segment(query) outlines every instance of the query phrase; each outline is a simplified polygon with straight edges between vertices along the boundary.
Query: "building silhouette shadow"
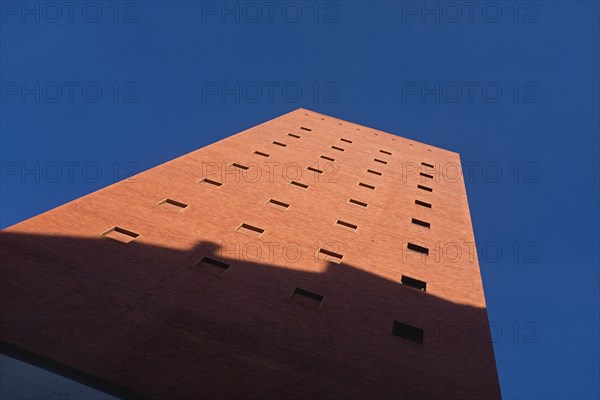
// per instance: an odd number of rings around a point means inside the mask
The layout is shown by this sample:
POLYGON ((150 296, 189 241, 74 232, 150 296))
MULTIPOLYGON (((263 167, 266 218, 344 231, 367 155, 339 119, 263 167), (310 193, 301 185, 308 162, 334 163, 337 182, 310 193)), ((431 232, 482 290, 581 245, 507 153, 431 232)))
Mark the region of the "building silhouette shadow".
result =
POLYGON ((400 267, 396 282, 369 272, 369 267, 320 261, 307 265, 301 260, 292 267, 277 264, 277 258, 240 256, 216 243, 200 242, 190 249, 176 249, 151 245, 135 240, 126 244, 105 237, 87 238, 16 233, 10 229, 0 232, 0 337, 3 353, 43 367, 121 398, 216 399, 253 398, 394 399, 402 398, 485 399, 501 398, 485 309, 450 302, 433 295, 400 284, 400 267), (423 329, 423 344, 393 334, 394 320, 423 329), (297 288, 324 297, 320 299, 293 290, 297 288), (197 263, 205 257, 209 262, 197 263))

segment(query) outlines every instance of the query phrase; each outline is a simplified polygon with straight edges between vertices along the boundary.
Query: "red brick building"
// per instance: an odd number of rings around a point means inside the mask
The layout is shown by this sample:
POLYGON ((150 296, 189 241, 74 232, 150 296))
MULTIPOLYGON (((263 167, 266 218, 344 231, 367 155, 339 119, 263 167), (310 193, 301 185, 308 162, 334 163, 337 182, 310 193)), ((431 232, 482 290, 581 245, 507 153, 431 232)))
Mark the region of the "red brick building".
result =
POLYGON ((1 231, 0 336, 5 352, 28 357, 122 396, 177 399, 190 398, 329 398, 333 399, 436 398, 500 398, 499 386, 459 154, 303 109, 297 110, 195 151, 1 231))

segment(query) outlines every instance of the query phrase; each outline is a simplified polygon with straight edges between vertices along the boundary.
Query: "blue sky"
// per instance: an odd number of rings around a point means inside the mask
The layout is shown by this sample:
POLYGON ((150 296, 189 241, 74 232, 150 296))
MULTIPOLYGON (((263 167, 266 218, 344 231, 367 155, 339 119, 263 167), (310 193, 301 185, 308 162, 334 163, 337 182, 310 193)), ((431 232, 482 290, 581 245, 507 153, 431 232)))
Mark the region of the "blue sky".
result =
MULTIPOLYGON (((599 398, 599 391, 599 107, 599 3, 595 1, 481 2, 404 2, 400 1, 284 2, 198 2, 193 1, 81 2, 71 8, 59 3, 4 1, 0 1, 1 159, 0 227, 4 228, 117 181, 292 110, 303 107, 458 152, 471 174, 466 183, 479 253, 501 387, 505 398, 599 398)), ((12 373, 27 379, 28 370, 6 362, 12 373)), ((67 392, 64 381, 48 379, 46 384, 67 392)))

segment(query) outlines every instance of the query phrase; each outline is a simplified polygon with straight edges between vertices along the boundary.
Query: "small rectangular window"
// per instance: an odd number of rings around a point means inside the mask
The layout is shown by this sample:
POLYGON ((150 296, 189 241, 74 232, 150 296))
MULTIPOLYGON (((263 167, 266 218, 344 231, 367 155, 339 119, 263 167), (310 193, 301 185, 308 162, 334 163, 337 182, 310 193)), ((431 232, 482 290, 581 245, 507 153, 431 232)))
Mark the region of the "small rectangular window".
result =
POLYGON ((140 234, 136 233, 120 227, 116 226, 102 233, 101 235, 114 240, 124 243, 128 243, 134 240, 140 236, 140 234))
POLYGON ((382 175, 382 173, 374 170, 368 169, 367 172, 380 176, 382 175))
POLYGON ((249 168, 250 167, 237 163, 233 163, 229 166, 232 166, 236 168, 244 170, 248 170, 249 168))
POLYGON ((432 175, 421 172, 420 175, 421 176, 431 179, 433 179, 433 176, 432 175))
POLYGON ((301 127, 299 128, 306 131, 310 131, 309 132, 313 130, 305 127, 301 127))
POLYGON ((415 204, 428 208, 432 208, 432 205, 429 203, 419 200, 415 200, 415 204))
POLYGON ((291 181, 290 184, 304 189, 307 189, 309 186, 305 184, 295 181, 291 181))
POLYGON ((343 151, 341 152, 345 151, 345 149, 335 146, 331 146, 331 148, 338 151, 343 151))
POLYGON ((380 150, 380 154, 381 153, 388 155, 392 155, 392 153, 388 151, 382 150, 380 150))
POLYGON ((216 181, 206 178, 205 178, 198 182, 201 183, 208 184, 214 186, 219 187, 223 184, 220 182, 216 181))
POLYGON ((432 192, 433 190, 432 188, 421 185, 417 185, 418 188, 422 190, 429 191, 427 192, 432 192))
POLYGON ((204 257, 196 263, 193 267, 198 267, 207 272, 211 274, 219 276, 223 274, 230 266, 229 264, 207 257, 204 257))
POLYGON ((375 190, 375 187, 371 185, 360 182, 358 185, 372 190, 375 190))
POLYGON ((342 261, 343 257, 344 256, 340 254, 326 249, 321 248, 320 250, 319 248, 319 254, 321 254, 325 256, 325 260, 334 262, 339 263, 342 261))
POLYGON ((258 151, 256 151, 253 153, 264 157, 270 157, 270 155, 266 153, 258 151))
POLYGON ((341 138, 340 141, 342 141, 346 143, 353 143, 352 141, 344 138, 341 138))
POLYGON ((307 170, 320 174, 324 173, 323 172, 323 171, 312 167, 308 167, 307 170))
POLYGON ((430 223, 414 218, 412 218, 412 223, 418 225, 428 228, 430 228, 430 223))
POLYGON ((321 154, 320 158, 333 162, 336 160, 333 158, 322 155, 321 154))
POLYGON ((354 231, 359 227, 357 225, 346 222, 341 220, 337 220, 336 224, 354 231))
POLYGON ((314 308, 318 308, 321 306, 324 296, 299 288, 295 288, 292 293, 290 297, 291 300, 300 304, 314 308))
POLYGON ((301 136, 295 134, 289 133, 288 132, 288 136, 290 136, 296 138, 301 138, 301 136))
POLYGON ((393 326, 393 335, 421 344, 423 343, 423 339, 424 333, 423 329, 412 326, 398 321, 394 321, 393 326))
POLYGON ((408 249, 413 251, 418 252, 423 254, 428 255, 429 251, 429 249, 425 247, 417 245, 412 243, 408 243, 407 246, 408 249))
POLYGON ((171 199, 165 199, 158 203, 161 207, 171 209, 176 211, 180 211, 188 207, 188 205, 171 199))
POLYGON ((368 205, 367 203, 360 201, 359 201, 355 199, 349 199, 348 202, 362 207, 367 207, 368 205))
POLYGON ((426 282, 416 279, 403 275, 402 275, 401 279, 401 283, 406 286, 423 291, 424 293, 426 290, 426 282))
POLYGON ((285 147, 287 147, 287 144, 282 143, 277 141, 273 141, 272 143, 278 146, 285 147))
POLYGON ((244 223, 242 223, 236 230, 236 231, 260 236, 261 235, 265 232, 265 229, 264 229, 257 227, 244 223))
POLYGON ((386 161, 375 158, 374 161, 382 164, 388 164, 388 162, 386 161))
POLYGON ((431 169, 435 168, 434 165, 429 164, 424 162, 423 162, 420 164, 426 167, 433 168, 431 169))
POLYGON ((290 205, 286 203, 274 199, 270 199, 267 203, 275 206, 282 207, 287 209, 290 205))

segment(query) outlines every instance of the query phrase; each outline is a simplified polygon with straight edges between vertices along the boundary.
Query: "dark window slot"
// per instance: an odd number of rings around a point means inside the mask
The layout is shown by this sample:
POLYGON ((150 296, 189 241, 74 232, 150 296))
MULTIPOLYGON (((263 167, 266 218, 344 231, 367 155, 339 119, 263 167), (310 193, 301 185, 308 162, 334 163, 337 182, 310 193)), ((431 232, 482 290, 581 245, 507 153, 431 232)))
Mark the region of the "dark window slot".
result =
POLYGON ((270 157, 270 155, 269 154, 258 151, 256 151, 253 153, 264 157, 270 157))
POLYGON ((402 275, 401 282, 403 285, 425 292, 426 290, 426 282, 406 276, 402 275))
POLYGON ((249 168, 250 167, 237 163, 232 163, 231 166, 244 170, 248 170, 249 168))
POLYGON ((312 308, 319 308, 322 303, 324 296, 318 294, 310 291, 299 288, 295 288, 291 295, 290 299, 293 301, 312 308))
POLYGON ((429 203, 423 201, 417 200, 415 200, 415 204, 425 207, 430 208, 432 208, 432 205, 429 203))
POLYGON ((181 210, 182 210, 188 207, 188 205, 171 199, 166 199, 158 203, 161 206, 174 209, 181 210))
POLYGON ((320 158, 333 162, 336 160, 333 158, 322 155, 321 154, 320 158))
POLYGON ((300 187, 304 189, 307 189, 309 186, 305 184, 295 181, 291 181, 290 184, 300 187))
POLYGON ((357 185, 373 190, 375 190, 375 187, 371 185, 369 185, 361 182, 357 185))
POLYGON ((308 167, 307 170, 320 174, 324 173, 323 172, 323 171, 312 167, 308 167))
POLYGON ((382 173, 374 170, 368 169, 367 172, 380 176, 382 175, 382 173))
POLYGON ((408 249, 413 251, 421 253, 427 255, 429 254, 429 249, 425 247, 417 245, 412 243, 408 243, 407 246, 408 249))
POLYGON ((349 202, 356 205, 363 207, 367 207, 368 205, 367 203, 363 202, 353 199, 349 199, 349 202))
POLYGON ((288 208, 290 205, 286 203, 277 200, 271 199, 270 199, 268 203, 285 208, 288 208))
POLYGON ((422 185, 417 185, 418 188, 426 191, 431 192, 433 191, 433 189, 422 185))
POLYGON ((120 227, 116 226, 101 234, 103 236, 124 243, 128 243, 132 241, 140 236, 140 234, 136 233, 120 227))
POLYGON ((392 153, 388 151, 382 150, 380 150, 380 154, 381 153, 388 155, 392 155, 392 153))
POLYGON ((336 224, 349 228, 353 230, 355 230, 359 227, 358 226, 344 221, 338 220, 337 220, 336 224))
POLYGON ((321 248, 320 250, 319 248, 319 253, 331 257, 337 261, 339 262, 340 261, 343 259, 343 255, 334 252, 326 249, 321 248))
POLYGON ((432 224, 429 223, 418 219, 412 218, 412 223, 418 225, 428 228, 430 228, 430 225, 432 224))
POLYGON ((304 127, 300 127, 300 129, 311 132, 313 130, 305 127, 304 127))
POLYGON ((273 141, 272 143, 279 146, 283 147, 287 147, 287 144, 282 143, 277 141, 273 141))
POLYGON ((298 139, 302 137, 300 136, 295 134, 289 133, 288 132, 288 136, 295 137, 293 138, 298 138, 298 139))
POLYGON ((423 343, 423 339, 424 333, 423 329, 412 326, 398 321, 394 321, 393 326, 393 335, 421 344, 423 343))
POLYGON ((375 158, 374 161, 380 163, 384 164, 388 164, 388 162, 386 161, 375 158))
POLYGON ((195 267, 200 267, 210 273, 217 275, 221 275, 231 266, 228 264, 208 257, 204 257, 193 266, 195 267))
POLYGON ((431 169, 435 168, 434 165, 429 164, 424 162, 423 162, 420 164, 426 167, 433 168, 431 169))
POLYGON ((241 232, 252 233, 260 235, 265 232, 265 229, 264 229, 257 227, 244 223, 242 223, 236 230, 241 232))
POLYGON ((420 175, 421 176, 431 179, 433 179, 433 176, 432 175, 421 172, 420 175))
POLYGON ((343 151, 341 152, 345 151, 345 149, 335 146, 331 146, 331 148, 338 151, 343 151))
POLYGON ((222 183, 217 181, 212 180, 207 178, 204 179, 199 182, 204 183, 219 187, 220 185, 221 187, 222 183))
POLYGON ((353 143, 352 141, 344 138, 341 138, 340 141, 342 141, 346 143, 353 143))

